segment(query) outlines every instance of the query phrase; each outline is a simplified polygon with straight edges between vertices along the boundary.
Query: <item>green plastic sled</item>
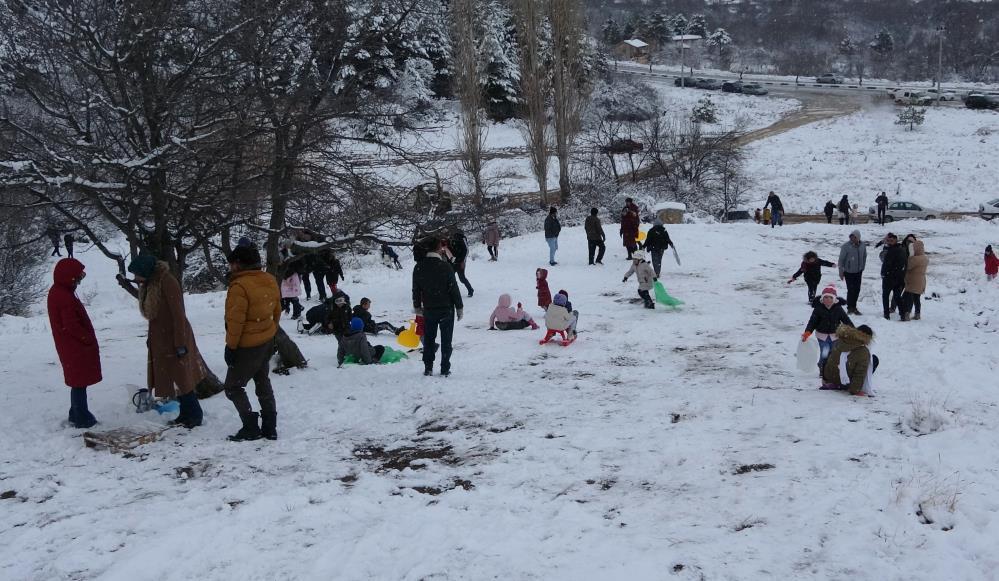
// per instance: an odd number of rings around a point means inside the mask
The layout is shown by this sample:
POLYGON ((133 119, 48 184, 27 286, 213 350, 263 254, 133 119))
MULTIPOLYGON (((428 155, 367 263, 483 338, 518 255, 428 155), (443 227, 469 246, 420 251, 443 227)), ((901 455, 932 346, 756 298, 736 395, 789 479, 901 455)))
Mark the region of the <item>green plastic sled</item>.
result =
MULTIPOLYGON (((404 351, 396 350, 389 346, 385 346, 385 351, 380 360, 376 363, 387 364, 396 363, 404 359, 408 359, 408 356, 404 351)), ((347 355, 344 359, 344 365, 353 364, 358 364, 356 357, 352 355, 347 355)))
POLYGON ((656 281, 654 287, 656 301, 664 305, 672 308, 676 308, 684 304, 684 302, 668 294, 668 293, 660 281, 656 281))

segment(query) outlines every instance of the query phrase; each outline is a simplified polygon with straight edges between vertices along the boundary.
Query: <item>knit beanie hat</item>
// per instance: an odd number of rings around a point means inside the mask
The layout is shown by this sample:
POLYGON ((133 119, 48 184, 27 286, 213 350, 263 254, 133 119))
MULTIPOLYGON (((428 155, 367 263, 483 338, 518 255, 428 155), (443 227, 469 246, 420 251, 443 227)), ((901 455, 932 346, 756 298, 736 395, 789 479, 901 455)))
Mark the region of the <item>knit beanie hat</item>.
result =
POLYGON ((228 262, 231 264, 236 264, 245 269, 261 268, 261 257, 259 252, 254 246, 238 246, 228 255, 228 262))
POLYGON ((838 297, 837 292, 835 286, 829 285, 822 290, 821 298, 826 298, 824 297, 829 296, 835 299, 838 297))
POLYGON ((155 270, 156 262, 155 257, 149 254, 141 254, 132 260, 128 267, 128 271, 145 279, 151 278, 155 270))
POLYGON ((562 294, 556 294, 553 300, 554 304, 562 307, 566 306, 568 300, 566 296, 562 294))
POLYGON ((353 317, 350 322, 350 330, 354 332, 358 332, 364 330, 364 324, 362 320, 357 317, 353 317))
POLYGON ((253 243, 249 237, 245 236, 239 238, 237 243, 237 247, 252 247, 253 243))

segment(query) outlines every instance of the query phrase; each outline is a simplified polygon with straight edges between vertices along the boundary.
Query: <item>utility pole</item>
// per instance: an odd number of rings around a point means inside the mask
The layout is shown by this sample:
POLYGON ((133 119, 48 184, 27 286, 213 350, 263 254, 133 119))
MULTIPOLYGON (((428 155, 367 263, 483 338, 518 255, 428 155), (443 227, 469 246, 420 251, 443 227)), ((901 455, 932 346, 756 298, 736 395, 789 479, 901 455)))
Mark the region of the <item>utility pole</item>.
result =
POLYGON ((936 30, 939 36, 938 53, 938 63, 937 86, 937 101, 936 105, 939 107, 942 95, 942 58, 943 36, 946 29, 943 25, 939 25, 936 30))

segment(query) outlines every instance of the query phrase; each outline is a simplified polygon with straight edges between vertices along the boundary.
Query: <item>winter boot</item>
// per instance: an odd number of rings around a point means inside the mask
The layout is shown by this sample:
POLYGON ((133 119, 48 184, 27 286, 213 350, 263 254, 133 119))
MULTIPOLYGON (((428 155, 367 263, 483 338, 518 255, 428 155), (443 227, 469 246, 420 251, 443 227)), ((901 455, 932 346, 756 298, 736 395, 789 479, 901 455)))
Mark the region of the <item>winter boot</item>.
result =
POLYGON ((276 423, 276 412, 261 412, 261 427, 260 431, 263 437, 269 440, 277 440, 276 423))
POLYGON ((450 370, 450 365, 447 366, 441 365, 440 375, 444 377, 449 377, 451 373, 450 370))
POLYGON ((433 366, 432 362, 430 363, 425 363, 425 367, 423 375, 426 376, 432 376, 433 370, 432 372, 433 366))
POLYGON ((82 388, 71 388, 71 406, 68 416, 68 421, 73 427, 83 429, 90 428, 97 424, 97 420, 89 410, 88 405, 86 387, 82 388))
POLYGON ((917 320, 917 321, 921 319, 921 314, 919 313, 915 313, 913 316, 913 320, 917 320))
POLYGON ((228 440, 236 442, 259 440, 262 436, 258 423, 259 413, 252 412, 246 415, 241 415, 241 419, 243 424, 242 428, 235 434, 228 437, 228 440))
POLYGON ((177 418, 169 422, 170 425, 177 426, 181 426, 190 429, 202 425, 203 419, 203 412, 199 402, 195 393, 193 391, 187 394, 182 395, 177 398, 180 405, 180 412, 177 418))
POLYGON ((539 326, 535 321, 531 320, 530 323, 531 328, 532 330, 536 330, 540 327, 539 326))

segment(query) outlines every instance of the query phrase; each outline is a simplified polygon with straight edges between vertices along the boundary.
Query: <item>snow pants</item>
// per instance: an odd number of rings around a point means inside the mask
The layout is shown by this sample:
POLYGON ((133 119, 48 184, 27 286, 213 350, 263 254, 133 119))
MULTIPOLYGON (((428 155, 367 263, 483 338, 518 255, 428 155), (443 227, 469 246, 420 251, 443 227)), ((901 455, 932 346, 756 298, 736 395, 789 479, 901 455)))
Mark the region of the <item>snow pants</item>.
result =
POLYGON ((245 387, 252 378, 262 415, 276 413, 276 403, 271 383, 269 379, 269 364, 274 342, 269 341, 262 345, 250 348, 238 348, 234 350, 233 359, 233 364, 228 367, 224 383, 224 388, 226 396, 234 405, 241 417, 245 417, 254 412, 245 390, 245 387))

